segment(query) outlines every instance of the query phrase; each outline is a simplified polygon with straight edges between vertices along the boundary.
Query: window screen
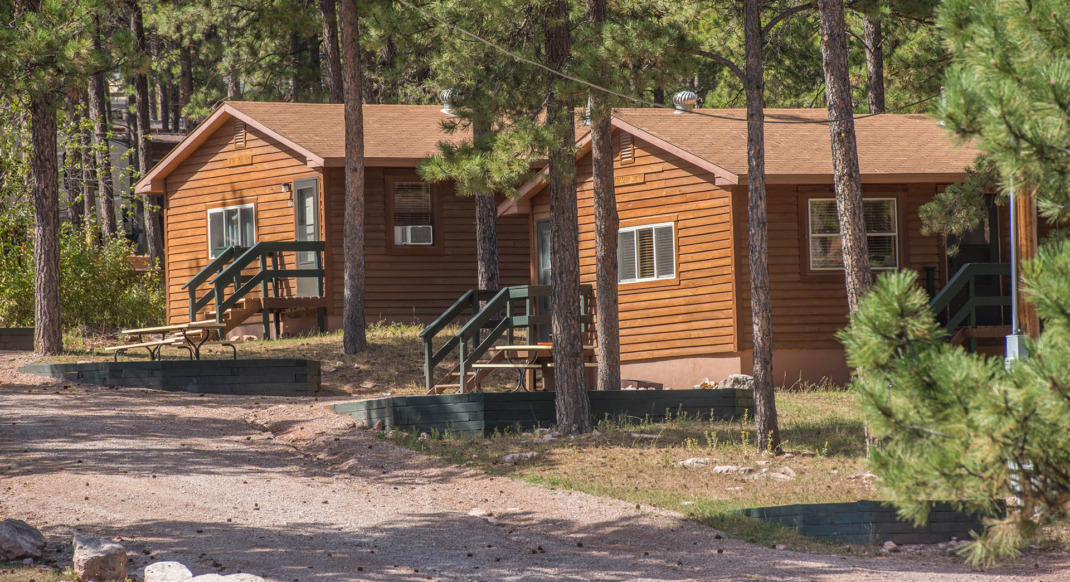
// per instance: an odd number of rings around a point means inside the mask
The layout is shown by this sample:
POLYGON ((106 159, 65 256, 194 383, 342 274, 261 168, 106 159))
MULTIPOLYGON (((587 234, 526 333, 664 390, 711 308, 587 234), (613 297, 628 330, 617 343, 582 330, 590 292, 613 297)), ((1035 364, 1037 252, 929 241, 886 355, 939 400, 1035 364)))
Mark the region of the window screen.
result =
POLYGON ((620 230, 618 236, 618 281, 622 283, 661 279, 670 279, 675 277, 675 253, 674 228, 671 223, 623 229, 620 230))
POLYGON ((427 182, 399 182, 393 182, 394 226, 415 226, 432 225, 432 206, 430 186, 427 182))
MULTIPOLYGON (((873 269, 894 269, 898 267, 898 240, 896 199, 868 199, 863 201, 863 211, 870 262, 873 269)), ((810 199, 809 204, 810 265, 811 270, 843 270, 842 241, 839 229, 835 199, 810 199)))
POLYGON ((227 248, 231 246, 240 246, 245 247, 252 246, 255 242, 255 216, 253 204, 240 206, 208 210, 208 234, 210 250, 210 257, 214 258, 227 248))

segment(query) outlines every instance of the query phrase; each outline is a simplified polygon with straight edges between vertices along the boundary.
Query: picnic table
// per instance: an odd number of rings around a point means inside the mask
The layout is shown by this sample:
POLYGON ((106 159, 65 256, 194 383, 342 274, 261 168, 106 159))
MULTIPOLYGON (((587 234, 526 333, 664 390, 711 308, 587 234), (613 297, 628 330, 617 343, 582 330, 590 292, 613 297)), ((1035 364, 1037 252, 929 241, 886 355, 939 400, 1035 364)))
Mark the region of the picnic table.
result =
POLYGON ((200 359, 202 346, 211 339, 213 334, 220 340, 219 345, 231 347, 236 360, 236 348, 233 343, 222 341, 222 334, 227 324, 210 321, 198 321, 182 324, 123 330, 119 333, 128 338, 136 337, 136 342, 110 347, 105 350, 113 353, 116 362, 119 353, 130 349, 143 348, 148 349, 151 361, 160 359, 160 352, 163 347, 170 346, 185 349, 190 353, 190 359, 200 359), (151 337, 157 334, 161 337, 157 340, 151 337))

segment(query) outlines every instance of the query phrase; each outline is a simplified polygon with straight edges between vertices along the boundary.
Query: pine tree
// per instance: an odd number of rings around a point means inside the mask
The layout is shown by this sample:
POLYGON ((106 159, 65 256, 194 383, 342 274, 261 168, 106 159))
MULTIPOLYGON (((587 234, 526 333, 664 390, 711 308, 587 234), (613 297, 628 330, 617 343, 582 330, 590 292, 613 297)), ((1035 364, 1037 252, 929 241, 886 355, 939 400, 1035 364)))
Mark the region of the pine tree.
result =
POLYGON ((340 19, 341 23, 345 95, 345 140, 346 144, 344 245, 344 282, 343 345, 346 354, 355 354, 367 349, 365 298, 365 174, 363 123, 362 77, 360 51, 360 23, 355 0, 341 0, 340 19))
MULTIPOLYGON (((1042 245, 1035 259, 1026 263, 1023 277, 1029 300, 1035 304, 1044 328, 1037 339, 1028 343, 1029 357, 1006 364, 999 358, 969 353, 946 343, 946 335, 934 320, 913 271, 882 276, 841 337, 848 349, 850 365, 867 369, 856 381, 866 415, 881 445, 873 450, 872 464, 900 511, 919 522, 925 521, 929 499, 949 499, 991 516, 984 534, 967 548, 969 560, 981 564, 1014 556, 1046 523, 1065 522, 1070 514, 1070 435, 1066 428, 1070 405, 1070 242, 1052 239, 1042 245), (1017 498, 1002 518, 997 503, 1006 498, 1017 498)), ((1002 190, 1012 183, 1035 185, 1040 212, 1058 224, 1070 217, 1070 162, 1064 148, 1070 141, 1070 51, 1063 22, 1070 10, 1068 1, 947 0, 938 12, 938 22, 954 60, 945 77, 947 104, 940 109, 944 124, 980 147, 997 170, 1002 190)))

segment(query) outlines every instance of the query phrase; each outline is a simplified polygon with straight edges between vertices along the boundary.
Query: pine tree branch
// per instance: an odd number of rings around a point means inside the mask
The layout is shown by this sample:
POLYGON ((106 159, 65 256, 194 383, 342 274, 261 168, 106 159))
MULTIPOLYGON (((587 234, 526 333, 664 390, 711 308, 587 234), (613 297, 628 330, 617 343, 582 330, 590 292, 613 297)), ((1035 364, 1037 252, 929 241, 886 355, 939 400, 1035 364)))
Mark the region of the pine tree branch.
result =
POLYGON ((696 54, 713 61, 726 67, 731 71, 739 78, 741 82, 745 82, 746 76, 743 70, 736 64, 725 57, 712 52, 700 49, 696 51, 696 54))
POLYGON ((785 20, 799 13, 816 8, 816 3, 811 2, 799 5, 784 10, 780 12, 764 25, 761 31, 761 36, 763 45, 768 34, 779 24, 785 20))

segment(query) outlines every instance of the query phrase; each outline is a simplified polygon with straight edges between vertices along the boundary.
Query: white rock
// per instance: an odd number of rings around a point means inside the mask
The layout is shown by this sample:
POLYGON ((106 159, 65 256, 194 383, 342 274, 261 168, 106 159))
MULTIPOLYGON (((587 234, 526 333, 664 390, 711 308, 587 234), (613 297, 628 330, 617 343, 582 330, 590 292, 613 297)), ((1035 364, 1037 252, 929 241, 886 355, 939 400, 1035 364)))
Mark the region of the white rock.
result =
POLYGON ((264 578, 252 574, 244 573, 237 573, 225 576, 222 579, 228 582, 265 582, 264 578))
POLYGON ((755 463, 760 467, 767 467, 771 465, 771 462, 766 460, 760 460, 755 463))
POLYGON ((674 463, 674 466, 689 468, 694 468, 708 466, 718 462, 718 459, 706 457, 696 457, 680 461, 674 463))
POLYGON ((360 387, 364 389, 372 389, 377 388, 378 384, 370 380, 366 380, 360 384, 360 387))
POLYGON ((740 467, 733 465, 718 465, 713 468, 713 472, 719 474, 724 474, 737 473, 740 467))
POLYGON ((228 580, 228 577, 219 574, 213 573, 197 576, 188 580, 188 582, 224 582, 228 580))
POLYGON ((632 438, 638 439, 655 440, 661 437, 659 435, 655 435, 639 433, 631 433, 632 438))
POLYGON ((898 545, 893 542, 894 541, 888 540, 883 545, 883 550, 890 552, 896 552, 899 550, 898 545))
POLYGON ((796 477, 779 472, 769 472, 764 475, 766 478, 778 481, 789 481, 794 479, 796 477))
POLYGON ((478 507, 474 508, 468 512, 468 515, 474 517, 489 517, 493 513, 489 511, 478 507))
POLYGON ((789 467, 781 467, 776 471, 782 474, 786 475, 794 479, 797 475, 795 471, 789 467))
POLYGON ((733 374, 722 380, 715 385, 714 388, 719 389, 742 389, 753 390, 754 382, 753 377, 741 374, 733 374))
POLYGON ((517 464, 530 461, 539 456, 539 453, 535 451, 531 451, 527 452, 508 454, 500 458, 501 462, 506 463, 517 464))
POLYGON ((775 545, 775 547, 776 550, 786 550, 787 548, 787 546, 783 544, 779 544, 775 545))
POLYGON ((423 432, 419 435, 417 440, 422 441, 426 441, 430 439, 430 435, 425 432, 423 432))
POLYGON ((24 521, 15 519, 6 519, 0 523, 0 561, 12 561, 27 558, 39 558, 42 554, 46 541, 42 534, 35 528, 24 521))
POLYGON ((81 535, 75 535, 73 539, 74 552, 73 559, 73 565, 74 573, 83 581, 93 580, 99 582, 114 580, 126 580, 127 551, 120 544, 107 540, 81 535))
POLYGON ((173 561, 167 561, 163 562, 156 562, 145 567, 144 572, 144 582, 186 582, 193 577, 191 571, 181 563, 173 561))

